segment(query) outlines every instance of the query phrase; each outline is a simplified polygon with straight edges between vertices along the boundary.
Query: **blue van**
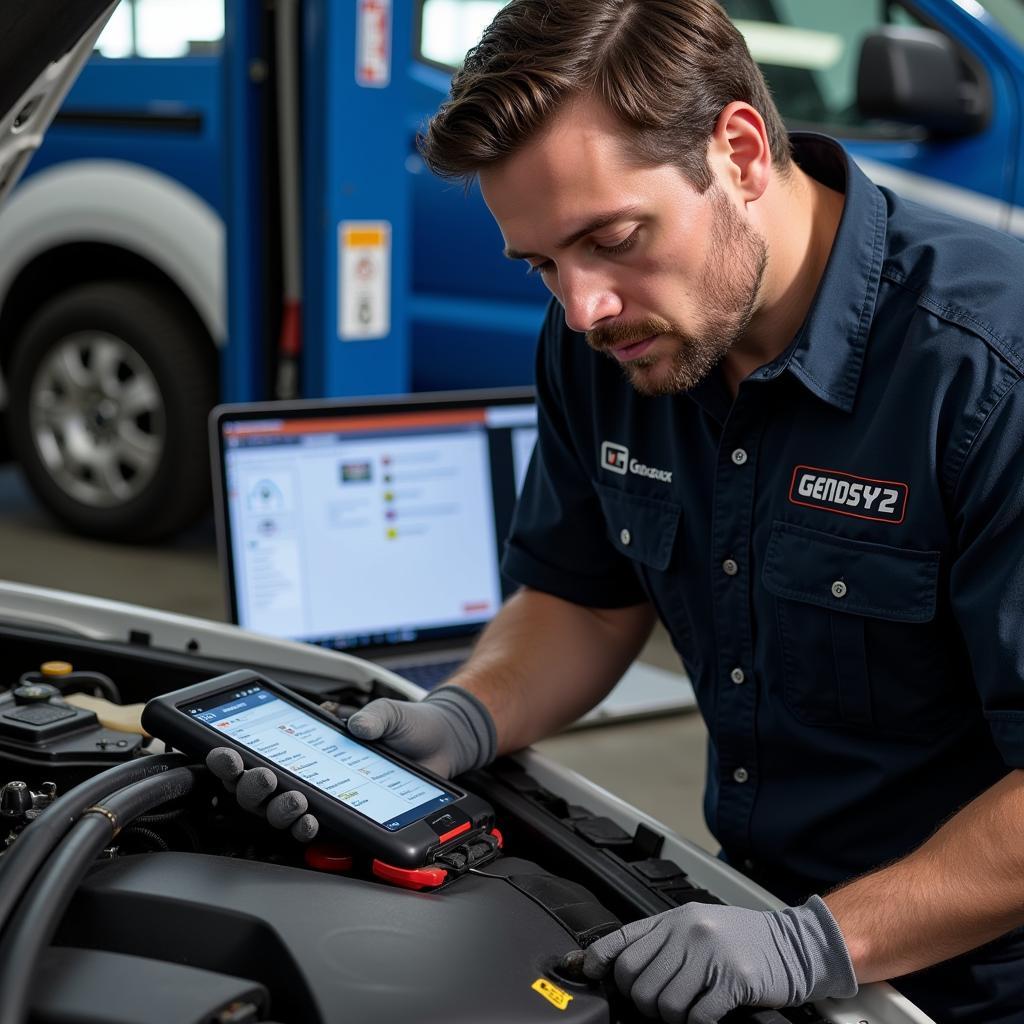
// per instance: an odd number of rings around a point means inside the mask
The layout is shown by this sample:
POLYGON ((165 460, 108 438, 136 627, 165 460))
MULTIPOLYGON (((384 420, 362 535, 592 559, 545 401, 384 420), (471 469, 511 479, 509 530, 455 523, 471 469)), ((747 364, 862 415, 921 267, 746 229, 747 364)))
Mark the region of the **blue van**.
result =
MULTIPOLYGON (((452 71, 504 0, 281 0, 269 6, 247 0, 122 0, 27 174, 0 214, 0 401, 11 446, 40 499, 79 532, 115 539, 154 539, 178 529, 201 511, 207 496, 204 414, 216 400, 255 400, 288 394, 281 371, 302 328, 301 393, 309 397, 514 384, 530 381, 535 335, 545 300, 543 287, 501 256, 500 237, 478 194, 434 180, 413 150, 414 132, 446 96, 452 71), (347 337, 340 308, 345 262, 339 251, 343 225, 371 222, 357 237, 375 240, 369 265, 384 267, 378 329, 347 337)), ((1024 2, 1007 0, 726 0, 791 127, 824 131, 842 139, 872 178, 903 195, 1023 235, 1024 2)))

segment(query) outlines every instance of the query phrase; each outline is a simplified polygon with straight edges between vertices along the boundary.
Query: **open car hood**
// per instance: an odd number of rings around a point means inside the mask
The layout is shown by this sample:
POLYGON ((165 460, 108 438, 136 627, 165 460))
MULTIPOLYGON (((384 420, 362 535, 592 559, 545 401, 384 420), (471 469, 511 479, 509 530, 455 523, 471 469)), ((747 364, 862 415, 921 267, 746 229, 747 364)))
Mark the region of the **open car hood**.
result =
MULTIPOLYGON (((38 1020, 53 1024, 172 1024, 210 1018, 188 1014, 235 997, 254 1004, 271 999, 274 1021, 332 1024, 386 1021, 521 1024, 558 1017, 560 1024, 640 1024, 640 1015, 600 991, 553 980, 570 1002, 557 1011, 540 991, 558 958, 577 943, 528 896, 507 892, 495 878, 467 876, 450 888, 428 894, 394 889, 365 876, 304 868, 298 844, 254 852, 256 845, 274 844, 269 828, 252 832, 239 811, 225 826, 207 799, 156 818, 135 836, 154 843, 148 850, 133 849, 128 828, 82 883, 64 916, 56 939, 37 964, 33 1003, 38 1020), (157 1008, 152 991, 176 993, 157 1008), (191 835, 198 843, 182 851, 177 842, 191 835), (167 844, 153 832, 168 829, 167 844)), ((241 666, 257 667, 310 699, 349 702, 377 696, 418 699, 423 691, 385 668, 341 652, 248 633, 237 627, 90 597, 0 581, 0 653, 12 677, 45 661, 60 660, 110 676, 130 704, 241 666)), ((648 915, 697 897, 763 910, 782 905, 755 883, 645 814, 568 769, 528 750, 466 779, 497 810, 506 853, 486 874, 506 870, 555 891, 568 877, 623 919, 648 915)), ((117 737, 96 725, 52 742, 28 743, 0 736, 0 782, 25 778, 33 789, 52 778, 61 794, 80 776, 90 777, 117 760, 117 737)), ((887 984, 864 985, 856 998, 788 1011, 742 1011, 728 1018, 735 1024, 933 1024, 930 1018, 887 984)), ((23 842, 19 838, 0 859, 0 924, 11 856, 23 842)), ((0 689, 0 721, 7 697, 0 689)), ((0 968, 5 935, 0 929, 0 968)))
POLYGON ((5 0, 0 5, 0 166, 0 204, 15 184, 36 149, 40 146, 47 128, 82 67, 91 54, 97 38, 118 2, 109 0, 5 0))

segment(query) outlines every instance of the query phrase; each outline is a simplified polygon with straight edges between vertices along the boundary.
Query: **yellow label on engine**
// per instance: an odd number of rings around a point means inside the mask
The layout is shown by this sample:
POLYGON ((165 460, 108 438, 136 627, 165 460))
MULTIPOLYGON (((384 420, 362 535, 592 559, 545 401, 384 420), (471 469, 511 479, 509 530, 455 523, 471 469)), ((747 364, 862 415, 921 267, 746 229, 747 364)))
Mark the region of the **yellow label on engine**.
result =
POLYGON ((531 988, 542 996, 558 1009, 564 1011, 572 1001, 573 996, 544 978, 539 978, 532 984, 531 988))

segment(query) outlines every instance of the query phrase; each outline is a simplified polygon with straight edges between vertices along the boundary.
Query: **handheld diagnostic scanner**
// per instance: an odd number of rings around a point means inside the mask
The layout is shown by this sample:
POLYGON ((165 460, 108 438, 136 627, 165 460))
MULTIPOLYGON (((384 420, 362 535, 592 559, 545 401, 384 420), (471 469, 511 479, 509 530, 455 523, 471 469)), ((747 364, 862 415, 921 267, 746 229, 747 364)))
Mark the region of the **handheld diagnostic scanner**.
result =
POLYGON ((303 793, 325 833, 375 859, 374 872, 402 885, 403 873, 423 868, 444 854, 479 837, 491 835, 500 843, 491 807, 480 798, 381 747, 355 739, 338 719, 274 680, 245 670, 233 672, 149 700, 141 716, 145 730, 188 754, 204 759, 211 749, 227 745, 239 753, 246 768, 267 767, 279 776, 279 791, 293 789, 303 793))

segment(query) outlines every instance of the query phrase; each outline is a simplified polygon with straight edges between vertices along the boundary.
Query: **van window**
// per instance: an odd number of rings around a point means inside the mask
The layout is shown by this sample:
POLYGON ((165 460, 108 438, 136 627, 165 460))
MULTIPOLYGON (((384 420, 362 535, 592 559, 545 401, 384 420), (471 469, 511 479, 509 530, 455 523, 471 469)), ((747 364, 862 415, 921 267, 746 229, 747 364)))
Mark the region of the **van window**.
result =
POLYGON ((478 42, 488 24, 509 0, 422 0, 420 11, 419 55, 426 61, 455 70, 462 65, 466 52, 478 42))
POLYGON ((224 0, 121 0, 96 43, 96 52, 103 58, 174 58, 215 55, 220 52, 224 33, 224 0))
MULTIPOLYGON (((860 44, 866 33, 883 25, 918 26, 923 24, 902 3, 891 0, 722 0, 723 6, 743 34, 755 60, 761 66, 784 120, 793 128, 815 127, 847 137, 904 137, 917 134, 915 127, 868 120, 861 116, 856 106, 856 83, 860 44)), ((466 51, 478 41, 485 27, 507 0, 420 0, 420 56, 425 60, 454 70, 462 64, 466 51)), ((986 5, 1024 9, 1021 0, 985 0, 986 5)))
POLYGON ((725 0, 724 6, 743 34, 753 57, 761 66, 782 116, 791 127, 831 128, 846 136, 905 135, 914 132, 914 128, 868 121, 861 116, 856 106, 856 81, 861 41, 868 32, 884 25, 918 26, 922 24, 902 4, 880 0, 845 0, 835 3, 823 3, 819 0, 725 0))

